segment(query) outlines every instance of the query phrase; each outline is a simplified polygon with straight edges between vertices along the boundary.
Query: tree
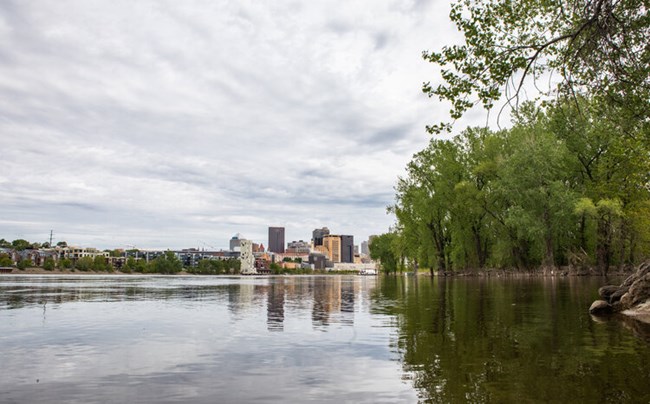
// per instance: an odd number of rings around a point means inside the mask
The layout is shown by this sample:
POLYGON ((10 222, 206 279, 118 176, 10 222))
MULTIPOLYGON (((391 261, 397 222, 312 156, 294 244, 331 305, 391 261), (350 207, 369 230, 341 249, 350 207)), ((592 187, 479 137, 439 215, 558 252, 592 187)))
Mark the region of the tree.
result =
POLYGON ((64 248, 68 246, 66 241, 61 241, 57 242, 56 246, 64 248))
MULTIPOLYGON (((448 269, 450 262, 449 256, 450 252, 452 217, 451 209, 453 202, 455 186, 463 179, 464 172, 460 160, 461 152, 457 144, 451 141, 432 139, 428 147, 416 154, 407 166, 408 177, 398 180, 396 200, 394 210, 405 231, 416 233, 424 244, 430 241, 435 255, 435 262, 431 262, 438 270, 443 271, 448 269)), ((419 258, 427 258, 421 253, 419 258)))
POLYGON ((92 257, 86 256, 78 259, 74 264, 75 269, 86 272, 92 270, 94 266, 94 260, 92 257))
POLYGON ((43 264, 43 268, 48 271, 53 271, 55 267, 55 262, 53 258, 49 257, 47 258, 46 258, 43 264))
POLYGON ((109 266, 107 262, 106 263, 106 258, 102 255, 98 255, 93 258, 93 263, 92 267, 94 271, 101 271, 99 272, 105 271, 109 269, 109 266))
POLYGON ((182 269, 182 265, 181 261, 177 258, 174 252, 168 250, 162 255, 158 257, 150 263, 147 267, 146 272, 168 274, 172 274, 180 272, 182 269))
MULTIPOLYGON (((541 93, 571 96, 582 93, 620 107, 624 120, 646 121, 650 114, 650 48, 647 41, 650 36, 650 23, 647 0, 558 0, 538 1, 516 0, 459 0, 452 5, 450 17, 464 36, 464 44, 443 47, 441 51, 423 52, 424 59, 440 67, 443 83, 439 85, 423 84, 423 91, 430 96, 451 102, 450 116, 454 121, 479 102, 487 110, 504 94, 508 103, 518 100, 522 89, 529 78, 536 85, 539 78, 549 73, 560 79, 558 85, 541 93)), ((450 123, 441 123, 426 128, 433 133, 451 129, 450 123)))
POLYGON ((26 249, 31 248, 32 244, 26 240, 22 239, 15 239, 17 240, 13 240, 11 244, 14 249, 18 251, 22 251, 26 249))
POLYGON ((10 248, 12 247, 12 243, 11 243, 3 238, 4 239, 0 239, 0 248, 10 248))
POLYGON ((398 259, 394 251, 394 247, 393 246, 397 236, 396 233, 389 232, 391 233, 386 233, 373 238, 372 242, 369 247, 371 258, 380 262, 383 269, 387 272, 397 272, 397 267, 398 259))
POLYGON ((33 263, 31 259, 27 258, 28 259, 21 259, 17 264, 18 269, 23 270, 24 270, 33 266, 33 263))
POLYGON ((0 267, 8 267, 13 265, 13 262, 9 255, 5 253, 1 253, 3 254, 0 254, 0 267))

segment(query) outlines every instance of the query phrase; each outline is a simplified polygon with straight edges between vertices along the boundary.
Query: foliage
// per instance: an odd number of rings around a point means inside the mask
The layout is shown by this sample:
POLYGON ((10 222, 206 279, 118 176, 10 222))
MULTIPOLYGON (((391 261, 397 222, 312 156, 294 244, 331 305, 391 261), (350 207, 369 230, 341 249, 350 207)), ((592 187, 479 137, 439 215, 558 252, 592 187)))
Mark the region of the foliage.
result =
POLYGON ((98 255, 93 258, 93 263, 92 267, 94 271, 98 271, 103 272, 101 271, 106 271, 110 268, 107 262, 105 257, 102 255, 98 255))
POLYGON ((31 259, 27 258, 29 259, 23 259, 17 262, 17 269, 24 270, 28 268, 33 267, 33 263, 31 259))
POLYGON ((214 275, 227 274, 239 272, 240 262, 239 260, 235 259, 222 260, 218 259, 202 259, 195 268, 188 268, 188 272, 196 274, 209 275, 214 275))
POLYGON ((43 268, 48 271, 52 271, 54 270, 56 265, 54 259, 50 257, 46 258, 43 264, 43 268))
POLYGON ((386 233, 375 237, 369 247, 370 251, 370 255, 372 259, 380 261, 382 269, 387 272, 396 272, 399 260, 398 256, 395 252, 398 237, 396 233, 390 232, 392 233, 386 233))
MULTIPOLYGON (((527 79, 537 86, 542 77, 550 74, 559 79, 557 87, 539 91, 570 96, 581 93, 622 107, 626 116, 646 120, 650 113, 650 48, 647 41, 650 36, 650 20, 647 0, 556 0, 538 1, 516 0, 458 0, 452 6, 450 17, 464 36, 464 44, 444 46, 441 51, 423 52, 424 59, 440 67, 443 84, 424 83, 423 91, 431 97, 451 102, 450 118, 456 120, 477 103, 489 110, 504 93, 508 101, 517 101, 527 79)), ((431 133, 450 129, 450 123, 441 123, 428 128, 431 133)))
POLYGON ((1 239, 0 240, 0 248, 12 248, 12 243, 11 243, 3 238, 1 239))
POLYGON ((69 269, 73 267, 73 264, 71 260, 67 258, 64 258, 59 261, 59 267, 62 268, 69 269))
POLYGON ((396 189, 396 203, 388 209, 396 215, 397 223, 391 253, 413 265, 442 271, 494 267, 528 269, 541 266, 547 268, 568 265, 571 257, 585 256, 605 274, 611 265, 630 265, 650 256, 650 227, 639 225, 646 222, 650 205, 648 148, 639 140, 648 137, 644 126, 620 123, 602 116, 603 108, 594 106, 600 102, 581 98, 578 105, 549 104, 541 108, 527 103, 515 114, 514 127, 496 132, 485 129, 469 129, 450 140, 432 139, 427 148, 415 154, 407 167, 407 177, 399 179, 396 189), (619 136, 625 130, 630 136, 619 136))
POLYGON ((148 273, 173 274, 177 273, 182 270, 182 264, 173 252, 168 250, 162 255, 158 257, 149 263, 144 271, 148 273))
POLYGON ((74 264, 74 268, 78 270, 86 272, 92 270, 94 267, 94 259, 91 257, 86 256, 78 259, 74 264))
POLYGON ((128 257, 125 264, 122 269, 122 271, 127 273, 136 272, 141 273, 146 272, 147 265, 146 261, 142 258, 137 259, 137 260, 133 257, 128 257))
POLYGON ((0 254, 0 267, 8 267, 13 265, 13 262, 9 255, 5 253, 1 253, 3 254, 0 254))
POLYGON ((32 244, 26 240, 22 239, 12 240, 12 247, 17 251, 22 251, 26 249, 31 248, 32 244))

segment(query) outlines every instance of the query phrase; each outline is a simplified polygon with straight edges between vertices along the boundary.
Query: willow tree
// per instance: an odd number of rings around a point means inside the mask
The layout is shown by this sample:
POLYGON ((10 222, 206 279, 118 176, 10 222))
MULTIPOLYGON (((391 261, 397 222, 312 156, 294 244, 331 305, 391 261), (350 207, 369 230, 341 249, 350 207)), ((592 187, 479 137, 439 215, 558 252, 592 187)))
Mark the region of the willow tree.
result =
POLYGON ((432 140, 427 148, 415 154, 412 160, 407 167, 408 177, 399 179, 397 187, 396 203, 393 209, 405 232, 418 236, 421 244, 430 243, 435 254, 435 265, 438 270, 443 271, 449 269, 450 259, 449 260, 451 237, 452 214, 450 210, 453 204, 454 188, 463 179, 463 168, 459 161, 459 149, 452 141, 432 140))
MULTIPOLYGON (((558 83, 541 89, 541 93, 568 96, 584 94, 621 107, 621 113, 626 120, 647 121, 650 116, 650 48, 648 41, 650 30, 649 4, 647 0, 459 0, 452 5, 450 17, 464 36, 464 43, 446 46, 439 51, 424 51, 422 57, 441 68, 442 83, 437 85, 429 82, 423 85, 423 92, 451 103, 450 116, 454 121, 478 103, 488 110, 504 95, 508 103, 517 102, 525 86, 539 85, 541 81, 558 83)), ((450 129, 451 124, 447 122, 427 127, 431 133, 450 129)))

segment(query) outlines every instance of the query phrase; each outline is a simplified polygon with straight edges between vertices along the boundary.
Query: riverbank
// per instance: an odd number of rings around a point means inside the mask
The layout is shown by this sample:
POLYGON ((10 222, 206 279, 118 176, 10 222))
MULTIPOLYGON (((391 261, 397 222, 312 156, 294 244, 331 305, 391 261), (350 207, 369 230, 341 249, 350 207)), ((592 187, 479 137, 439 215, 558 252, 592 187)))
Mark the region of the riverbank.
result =
MULTIPOLYGON (((14 269, 10 272, 6 274, 11 275, 90 275, 94 274, 101 275, 137 275, 142 273, 129 273, 118 271, 83 271, 71 269, 62 269, 46 270, 42 268, 37 267, 33 267, 22 270, 16 268, 12 268, 14 269)), ((182 272, 178 274, 184 274, 193 275, 186 272, 182 272)))

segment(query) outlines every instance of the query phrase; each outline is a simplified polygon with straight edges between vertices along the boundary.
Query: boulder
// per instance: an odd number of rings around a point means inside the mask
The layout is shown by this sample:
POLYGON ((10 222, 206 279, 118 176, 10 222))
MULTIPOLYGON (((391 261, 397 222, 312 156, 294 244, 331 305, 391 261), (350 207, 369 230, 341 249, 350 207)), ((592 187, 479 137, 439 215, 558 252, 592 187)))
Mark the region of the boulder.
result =
POLYGON ((620 301, 623 295, 629 291, 629 287, 620 287, 617 291, 610 295, 609 299, 607 300, 612 304, 620 301))
POLYGON ((609 314, 613 313, 613 309, 611 305, 606 301, 602 300, 598 300, 594 301, 588 311, 592 314, 598 315, 603 314, 609 314))
POLYGON ((650 299, 650 273, 646 273, 641 277, 635 280, 629 288, 628 292, 624 294, 621 298, 621 302, 624 308, 627 309, 633 308, 644 303, 650 299))
POLYGON ((603 300, 598 300, 593 303, 589 310, 590 313, 595 315, 602 314, 616 313, 620 312, 638 315, 643 314, 650 319, 650 260, 639 266, 636 272, 624 280, 621 286, 609 285, 599 288, 598 292, 603 300))
POLYGON ((598 293, 600 297, 609 302, 611 302, 610 297, 611 299, 611 296, 620 291, 621 287, 619 286, 611 285, 607 285, 598 289, 598 293))

